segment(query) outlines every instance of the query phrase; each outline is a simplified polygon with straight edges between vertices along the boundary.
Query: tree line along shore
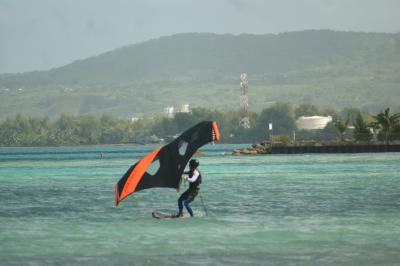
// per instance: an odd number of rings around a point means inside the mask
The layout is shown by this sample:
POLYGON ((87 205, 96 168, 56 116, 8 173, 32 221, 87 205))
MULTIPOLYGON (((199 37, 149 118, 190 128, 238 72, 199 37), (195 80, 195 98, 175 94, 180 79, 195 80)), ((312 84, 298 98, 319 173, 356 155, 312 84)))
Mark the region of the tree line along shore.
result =
POLYGON ((98 117, 91 115, 74 116, 62 114, 57 119, 53 120, 48 117, 29 117, 19 114, 12 118, 8 118, 0 122, 0 146, 6 147, 80 145, 123 144, 143 144, 168 142, 186 129, 203 120, 216 120, 219 125, 222 143, 265 143, 269 141, 275 145, 313 145, 323 143, 373 143, 392 144, 400 141, 400 114, 393 112, 388 108, 376 114, 361 111, 356 108, 345 108, 339 111, 332 108, 321 109, 310 103, 304 103, 294 107, 289 103, 279 102, 258 112, 250 112, 250 128, 246 129, 239 126, 240 111, 236 110, 219 111, 202 108, 194 108, 188 113, 177 113, 174 117, 170 118, 162 114, 147 116, 134 121, 105 113, 98 117), (323 129, 307 130, 299 130, 295 121, 302 116, 313 116, 316 115, 331 116, 332 120, 323 129), (268 123, 273 123, 273 134, 268 129, 268 123))

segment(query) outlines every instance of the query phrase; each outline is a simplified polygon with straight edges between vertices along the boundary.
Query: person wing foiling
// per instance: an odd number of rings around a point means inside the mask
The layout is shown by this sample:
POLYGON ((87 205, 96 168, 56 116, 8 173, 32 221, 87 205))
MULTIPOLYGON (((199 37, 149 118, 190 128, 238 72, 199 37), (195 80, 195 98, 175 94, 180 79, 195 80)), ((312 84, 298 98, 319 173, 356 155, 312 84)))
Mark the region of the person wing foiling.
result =
POLYGON ((189 184, 189 188, 179 197, 178 202, 178 210, 177 217, 181 217, 183 214, 183 204, 184 204, 191 217, 193 217, 193 212, 190 206, 190 204, 195 198, 198 194, 200 189, 200 185, 202 181, 202 177, 200 172, 198 169, 199 165, 199 161, 195 159, 191 159, 189 163, 189 171, 184 173, 188 175, 187 176, 183 176, 184 179, 188 180, 189 184))
POLYGON ((115 186, 115 205, 117 205, 128 196, 136 191, 156 187, 165 187, 179 189, 181 177, 184 171, 185 167, 189 160, 198 149, 205 144, 220 140, 220 135, 216 121, 203 121, 184 132, 180 136, 170 143, 161 148, 156 149, 144 157, 128 169, 128 170, 117 183, 115 186))

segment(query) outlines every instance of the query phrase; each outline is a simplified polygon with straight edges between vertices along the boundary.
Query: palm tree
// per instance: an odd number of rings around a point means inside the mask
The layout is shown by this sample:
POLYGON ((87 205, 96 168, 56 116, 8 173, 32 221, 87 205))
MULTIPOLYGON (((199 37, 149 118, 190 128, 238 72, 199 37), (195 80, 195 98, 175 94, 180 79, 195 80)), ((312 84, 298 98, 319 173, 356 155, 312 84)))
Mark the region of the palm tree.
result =
POLYGON ((349 116, 345 122, 342 122, 342 121, 338 119, 338 120, 334 122, 334 125, 339 132, 339 133, 341 137, 341 141, 345 142, 343 141, 345 140, 344 138, 344 134, 348 126, 350 119, 350 117, 349 116))
POLYGON ((384 139, 386 144, 387 144, 393 130, 399 122, 400 114, 396 114, 390 115, 390 108, 387 108, 384 112, 380 112, 375 116, 372 117, 377 121, 373 124, 380 126, 379 127, 382 131, 383 134, 384 132, 384 139))
POLYGON ((370 131, 361 114, 359 112, 356 118, 353 122, 354 129, 353 134, 356 141, 370 141, 372 137, 372 135, 370 131))

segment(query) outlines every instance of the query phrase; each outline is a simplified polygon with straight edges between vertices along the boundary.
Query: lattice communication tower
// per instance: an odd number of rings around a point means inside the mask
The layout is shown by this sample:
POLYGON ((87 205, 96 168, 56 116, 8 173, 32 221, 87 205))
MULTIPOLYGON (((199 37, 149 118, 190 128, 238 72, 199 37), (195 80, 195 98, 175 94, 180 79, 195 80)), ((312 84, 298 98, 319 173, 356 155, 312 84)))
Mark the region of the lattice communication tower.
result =
POLYGON ((249 110, 248 97, 248 77, 246 73, 242 73, 240 76, 241 83, 240 84, 241 88, 240 103, 240 113, 239 126, 243 127, 244 128, 250 128, 249 110))

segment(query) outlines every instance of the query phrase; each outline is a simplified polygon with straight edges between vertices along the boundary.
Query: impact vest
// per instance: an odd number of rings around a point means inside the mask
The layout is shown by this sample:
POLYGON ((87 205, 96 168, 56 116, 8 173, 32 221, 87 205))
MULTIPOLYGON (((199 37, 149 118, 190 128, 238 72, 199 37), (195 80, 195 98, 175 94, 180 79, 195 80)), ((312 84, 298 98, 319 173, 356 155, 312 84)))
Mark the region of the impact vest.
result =
MULTIPOLYGON (((198 192, 200 188, 199 187, 202 181, 202 177, 200 171, 196 169, 194 170, 198 171, 199 175, 195 182, 189 182, 189 187, 188 191, 189 195, 193 197, 197 196, 198 192)), ((189 174, 190 178, 192 176, 194 172, 190 171, 189 174)))

